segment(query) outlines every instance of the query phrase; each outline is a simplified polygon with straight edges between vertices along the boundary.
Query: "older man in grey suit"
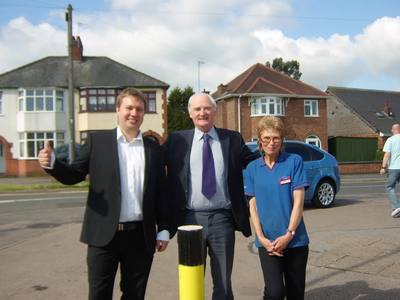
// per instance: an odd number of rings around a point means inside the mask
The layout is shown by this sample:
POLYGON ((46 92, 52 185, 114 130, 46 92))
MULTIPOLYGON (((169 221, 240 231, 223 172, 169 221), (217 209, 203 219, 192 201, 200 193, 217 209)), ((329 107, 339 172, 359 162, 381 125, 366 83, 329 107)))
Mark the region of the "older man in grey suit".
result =
POLYGON ((246 238, 251 235, 248 210, 244 193, 242 170, 246 167, 248 163, 257 158, 245 144, 240 133, 224 129, 214 128, 214 121, 217 106, 215 101, 209 94, 199 93, 192 96, 189 100, 188 107, 189 113, 195 125, 194 129, 170 133, 166 141, 163 145, 166 159, 171 221, 174 223, 171 230, 172 236, 176 231, 177 226, 184 225, 203 225, 204 253, 206 259, 207 249, 210 257, 211 271, 214 286, 212 300, 229 300, 234 299, 231 284, 231 276, 233 264, 235 236, 235 230, 240 230, 246 238))

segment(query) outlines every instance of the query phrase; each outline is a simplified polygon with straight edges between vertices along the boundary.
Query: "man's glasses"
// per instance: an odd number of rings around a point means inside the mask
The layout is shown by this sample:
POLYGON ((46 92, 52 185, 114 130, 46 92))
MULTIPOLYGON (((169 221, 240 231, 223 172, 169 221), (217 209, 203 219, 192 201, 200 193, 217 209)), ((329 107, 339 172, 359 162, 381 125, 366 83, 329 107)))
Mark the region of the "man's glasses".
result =
POLYGON ((282 139, 281 137, 272 137, 274 138, 266 137, 262 137, 264 138, 260 138, 261 142, 265 144, 269 144, 271 141, 272 140, 275 144, 279 143, 282 139))

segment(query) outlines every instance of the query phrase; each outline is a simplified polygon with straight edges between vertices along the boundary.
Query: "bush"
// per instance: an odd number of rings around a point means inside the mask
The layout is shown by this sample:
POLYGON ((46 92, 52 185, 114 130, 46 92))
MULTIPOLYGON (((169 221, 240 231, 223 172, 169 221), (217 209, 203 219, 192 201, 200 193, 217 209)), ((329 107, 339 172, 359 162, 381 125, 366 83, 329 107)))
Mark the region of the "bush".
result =
MULTIPOLYGON (((60 146, 59 146, 54 149, 54 152, 58 160, 59 160, 64 163, 69 164, 69 144, 64 144, 60 146)), ((82 146, 81 144, 75 143, 75 159, 79 153, 82 146)))
POLYGON ((382 161, 384 156, 385 152, 384 152, 380 150, 376 150, 375 155, 375 159, 373 160, 378 161, 382 161))

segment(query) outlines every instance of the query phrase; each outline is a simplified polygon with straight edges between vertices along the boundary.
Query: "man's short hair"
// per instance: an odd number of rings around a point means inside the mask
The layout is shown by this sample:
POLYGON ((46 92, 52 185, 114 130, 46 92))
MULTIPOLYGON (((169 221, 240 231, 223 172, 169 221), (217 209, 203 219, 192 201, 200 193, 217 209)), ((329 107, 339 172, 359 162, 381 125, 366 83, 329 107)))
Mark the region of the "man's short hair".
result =
POLYGON ((119 95, 118 94, 116 105, 119 109, 122 103, 122 99, 127 96, 132 96, 137 98, 143 101, 145 107, 145 111, 147 107, 147 100, 142 92, 135 88, 132 87, 124 89, 119 95))
POLYGON ((207 93, 200 92, 200 93, 193 94, 189 99, 188 102, 188 112, 190 113, 192 99, 197 95, 202 94, 206 95, 210 100, 214 108, 215 111, 217 107, 217 104, 213 97, 207 93))

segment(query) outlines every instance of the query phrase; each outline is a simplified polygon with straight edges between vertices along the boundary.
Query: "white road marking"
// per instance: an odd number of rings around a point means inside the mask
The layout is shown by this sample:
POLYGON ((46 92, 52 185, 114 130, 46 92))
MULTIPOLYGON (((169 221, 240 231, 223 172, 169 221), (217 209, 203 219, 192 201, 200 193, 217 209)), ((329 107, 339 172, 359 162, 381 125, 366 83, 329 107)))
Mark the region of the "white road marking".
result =
POLYGON ((70 199, 80 199, 83 197, 81 196, 79 197, 65 197, 47 198, 41 198, 23 199, 5 200, 0 200, 0 204, 9 203, 25 202, 36 201, 44 201, 53 200, 70 199))

